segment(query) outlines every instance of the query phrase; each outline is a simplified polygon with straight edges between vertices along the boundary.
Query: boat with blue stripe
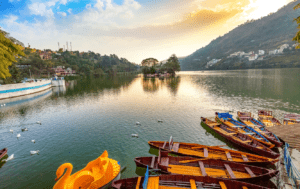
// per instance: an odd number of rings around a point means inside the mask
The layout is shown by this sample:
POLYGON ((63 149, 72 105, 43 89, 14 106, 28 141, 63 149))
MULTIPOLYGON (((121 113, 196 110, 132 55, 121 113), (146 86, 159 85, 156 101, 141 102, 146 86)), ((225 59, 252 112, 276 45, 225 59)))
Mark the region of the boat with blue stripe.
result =
POLYGON ((243 123, 236 120, 232 118, 232 115, 228 113, 222 113, 216 112, 216 118, 215 116, 216 121, 224 124, 237 131, 238 132, 249 135, 252 138, 265 145, 269 148, 272 148, 276 146, 272 143, 261 134, 255 130, 251 127, 248 126, 243 123))
POLYGON ((283 144, 277 136, 273 133, 266 129, 266 128, 264 125, 264 124, 257 120, 252 117, 250 112, 237 112, 238 117, 237 119, 246 125, 253 128, 255 130, 261 134, 265 137, 277 147, 281 147, 283 144))

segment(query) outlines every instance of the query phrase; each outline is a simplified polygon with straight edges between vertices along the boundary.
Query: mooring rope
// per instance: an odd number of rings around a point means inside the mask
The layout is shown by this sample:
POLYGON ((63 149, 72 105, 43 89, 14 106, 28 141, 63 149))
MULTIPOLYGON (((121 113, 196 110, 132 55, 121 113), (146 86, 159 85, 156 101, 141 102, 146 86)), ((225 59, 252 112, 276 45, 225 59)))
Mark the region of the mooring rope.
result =
MULTIPOLYGON (((299 172, 291 159, 288 149, 289 145, 287 142, 284 148, 284 162, 288 177, 289 177, 289 179, 293 185, 292 185, 294 189, 297 189, 297 180, 299 180, 300 182, 300 172, 299 172)), ((298 189, 300 189, 300 186, 298 186, 298 189)))

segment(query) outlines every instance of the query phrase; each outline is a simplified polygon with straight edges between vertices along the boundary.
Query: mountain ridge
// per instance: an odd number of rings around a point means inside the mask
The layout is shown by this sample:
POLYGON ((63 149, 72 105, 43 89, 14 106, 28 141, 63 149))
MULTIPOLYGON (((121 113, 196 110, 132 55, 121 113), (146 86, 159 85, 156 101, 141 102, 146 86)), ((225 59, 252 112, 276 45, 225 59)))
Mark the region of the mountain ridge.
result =
POLYGON ((276 12, 257 20, 248 21, 238 26, 226 34, 211 41, 208 45, 197 50, 193 53, 180 61, 181 66, 181 70, 185 71, 192 70, 199 70, 203 69, 209 60, 214 59, 221 59, 226 57, 232 53, 239 51, 247 52, 252 51, 264 50, 267 52, 276 48, 277 48, 285 43, 290 44, 290 45, 295 43, 292 39, 295 35, 297 31, 297 24, 293 20, 300 15, 300 10, 294 10, 293 7, 300 2, 294 1, 286 5, 281 8, 276 12))

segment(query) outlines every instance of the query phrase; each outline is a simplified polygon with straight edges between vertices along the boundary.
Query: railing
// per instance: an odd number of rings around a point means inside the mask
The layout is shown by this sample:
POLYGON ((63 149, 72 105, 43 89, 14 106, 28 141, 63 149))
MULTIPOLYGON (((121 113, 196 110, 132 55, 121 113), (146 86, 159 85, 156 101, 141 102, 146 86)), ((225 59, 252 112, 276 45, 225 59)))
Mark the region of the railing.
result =
POLYGON ((289 145, 287 142, 284 149, 284 162, 288 177, 291 182, 294 189, 300 189, 300 185, 296 182, 299 181, 300 183, 300 174, 296 167, 293 163, 291 159, 291 157, 288 150, 289 145))

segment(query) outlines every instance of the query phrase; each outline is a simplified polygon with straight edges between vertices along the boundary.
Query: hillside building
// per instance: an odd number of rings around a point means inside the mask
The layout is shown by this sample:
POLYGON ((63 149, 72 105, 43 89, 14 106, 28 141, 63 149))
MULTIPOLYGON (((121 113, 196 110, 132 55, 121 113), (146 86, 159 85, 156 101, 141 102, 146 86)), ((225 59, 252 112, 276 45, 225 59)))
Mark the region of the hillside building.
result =
POLYGON ((258 55, 264 55, 265 53, 265 51, 263 50, 258 50, 258 55))

